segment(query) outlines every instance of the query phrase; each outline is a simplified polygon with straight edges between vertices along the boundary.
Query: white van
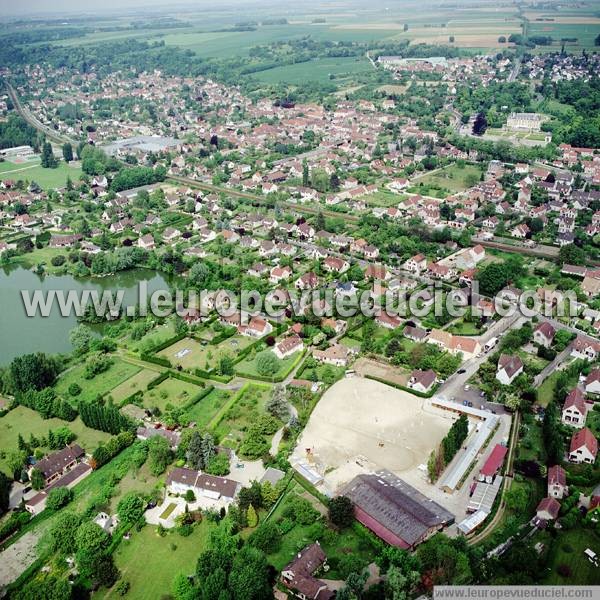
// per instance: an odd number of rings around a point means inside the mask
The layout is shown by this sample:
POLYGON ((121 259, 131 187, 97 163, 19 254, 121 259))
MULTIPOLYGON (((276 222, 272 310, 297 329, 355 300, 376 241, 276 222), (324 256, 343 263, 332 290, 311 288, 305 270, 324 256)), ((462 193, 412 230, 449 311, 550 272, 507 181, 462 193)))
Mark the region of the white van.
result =
POLYGON ((494 348, 497 345, 499 340, 498 337, 492 337, 484 346, 484 351, 487 352, 494 348))
POLYGON ((598 560, 598 556, 595 552, 588 548, 584 551, 584 553, 589 561, 597 567, 599 565, 598 560))

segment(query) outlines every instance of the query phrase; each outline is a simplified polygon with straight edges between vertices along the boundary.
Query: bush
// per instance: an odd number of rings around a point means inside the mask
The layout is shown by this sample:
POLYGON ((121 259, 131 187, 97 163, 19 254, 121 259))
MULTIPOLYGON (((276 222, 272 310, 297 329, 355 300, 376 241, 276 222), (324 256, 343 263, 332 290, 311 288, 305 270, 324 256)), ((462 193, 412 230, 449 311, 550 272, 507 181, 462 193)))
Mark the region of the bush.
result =
POLYGON ((79 395, 81 393, 82 389, 79 384, 75 383, 73 383, 69 385, 68 390, 69 395, 74 397, 79 395))
POLYGON ((52 257, 51 262, 52 266, 59 267, 65 264, 66 260, 65 256, 63 255, 59 255, 52 257))
POLYGON ((73 492, 71 489, 64 487, 59 487, 51 490, 48 494, 46 502, 46 508, 50 510, 57 510, 61 508, 67 504, 71 501, 73 496, 73 492))
POLYGON ((120 580, 115 587, 115 591, 121 596, 125 596, 128 592, 130 588, 130 586, 129 582, 125 580, 120 580))

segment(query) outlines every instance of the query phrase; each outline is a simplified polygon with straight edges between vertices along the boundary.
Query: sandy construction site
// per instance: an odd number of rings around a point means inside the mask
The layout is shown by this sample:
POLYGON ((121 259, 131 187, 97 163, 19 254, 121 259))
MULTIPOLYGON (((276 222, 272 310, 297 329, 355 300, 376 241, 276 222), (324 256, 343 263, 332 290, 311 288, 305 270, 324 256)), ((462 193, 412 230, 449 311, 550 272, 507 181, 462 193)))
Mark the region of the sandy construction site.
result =
POLYGON ((453 417, 431 407, 427 400, 369 379, 356 377, 341 380, 331 387, 319 402, 299 440, 292 460, 310 464, 325 477, 324 487, 330 494, 357 474, 383 468, 387 468, 411 484, 422 488, 426 478, 426 464, 431 451, 437 447, 451 426, 453 417))

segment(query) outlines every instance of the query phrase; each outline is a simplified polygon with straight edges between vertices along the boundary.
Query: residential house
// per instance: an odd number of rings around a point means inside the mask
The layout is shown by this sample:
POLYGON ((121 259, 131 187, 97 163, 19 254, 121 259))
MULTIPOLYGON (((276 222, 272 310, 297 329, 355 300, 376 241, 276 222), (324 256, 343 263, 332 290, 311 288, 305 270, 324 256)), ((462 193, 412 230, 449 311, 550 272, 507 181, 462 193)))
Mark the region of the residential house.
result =
POLYGON ((556 332, 553 326, 547 321, 543 321, 538 324, 533 333, 534 342, 538 344, 547 348, 551 346, 553 340, 556 332))
POLYGON ((436 373, 430 369, 425 371, 419 370, 414 370, 411 375, 410 379, 408 381, 408 386, 409 388, 418 392, 426 394, 430 392, 435 385, 437 378, 436 373))
POLYGON ((594 368, 589 374, 586 378, 584 384, 586 394, 600 394, 600 368, 594 368))
POLYGON ((496 375, 496 379, 504 385, 509 385, 523 372, 524 366, 519 356, 515 355, 513 356, 505 354, 502 354, 498 362, 498 366, 496 375))
POLYGON ((322 351, 317 349, 313 350, 313 358, 318 361, 327 364, 340 367, 346 367, 352 354, 348 348, 342 345, 336 344, 322 351))
POLYGON ((286 587, 291 590, 291 593, 302 600, 331 600, 335 597, 335 592, 329 590, 326 584, 322 581, 314 577, 314 573, 323 567, 326 562, 326 556, 318 542, 315 542, 298 553, 290 563, 283 568, 280 581, 286 587))
POLYGON ((573 434, 570 445, 569 452, 569 461, 578 464, 582 463, 593 464, 595 462, 598 449, 598 443, 596 438, 590 429, 584 427, 573 434))
POLYGON ((288 357, 302 350, 304 346, 301 338, 297 335, 293 335, 284 339, 275 345, 273 350, 275 354, 279 359, 283 359, 288 357))
POLYGON ((30 477, 33 469, 38 471, 43 475, 45 487, 49 485, 75 467, 82 459, 85 455, 84 450, 77 444, 73 444, 49 455, 34 464, 29 473, 30 477))
POLYGON ((575 358, 592 361, 595 361, 600 351, 600 342, 586 336, 580 335, 571 343, 571 356, 575 358))
POLYGON ((587 407, 584 394, 578 387, 569 392, 567 395, 563 406, 561 420, 564 424, 579 428, 583 427, 585 424, 587 413, 587 407))
POLYGON ((543 522, 552 521, 557 520, 560 510, 560 503, 555 498, 551 497, 546 497, 540 501, 536 509, 536 518, 543 522))
POLYGON ((228 478, 210 475, 193 469, 176 467, 167 474, 166 483, 167 488, 170 493, 183 495, 189 490, 193 491, 196 497, 203 497, 215 500, 222 500, 227 504, 231 503, 237 495, 242 486, 237 482, 228 478))
POLYGON ((547 485, 548 491, 548 496, 557 499, 561 499, 568 494, 568 488, 566 480, 566 472, 559 464, 548 468, 548 481, 547 485))

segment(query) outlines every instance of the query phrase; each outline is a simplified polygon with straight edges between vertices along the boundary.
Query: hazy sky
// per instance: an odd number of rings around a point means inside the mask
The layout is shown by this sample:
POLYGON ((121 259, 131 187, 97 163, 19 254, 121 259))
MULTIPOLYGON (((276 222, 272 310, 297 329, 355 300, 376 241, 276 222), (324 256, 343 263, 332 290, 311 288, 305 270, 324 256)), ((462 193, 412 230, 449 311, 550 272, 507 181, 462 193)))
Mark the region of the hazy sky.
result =
MULTIPOLYGON (((15 2, 14 0, 0 0, 0 15, 17 15, 21 16, 32 15, 53 15, 70 13, 77 14, 96 12, 109 12, 120 13, 129 12, 133 9, 158 7, 195 6, 200 7, 209 5, 218 6, 222 3, 218 0, 176 0, 172 3, 168 0, 23 0, 15 2)), ((230 0, 225 4, 233 4, 230 0)))

